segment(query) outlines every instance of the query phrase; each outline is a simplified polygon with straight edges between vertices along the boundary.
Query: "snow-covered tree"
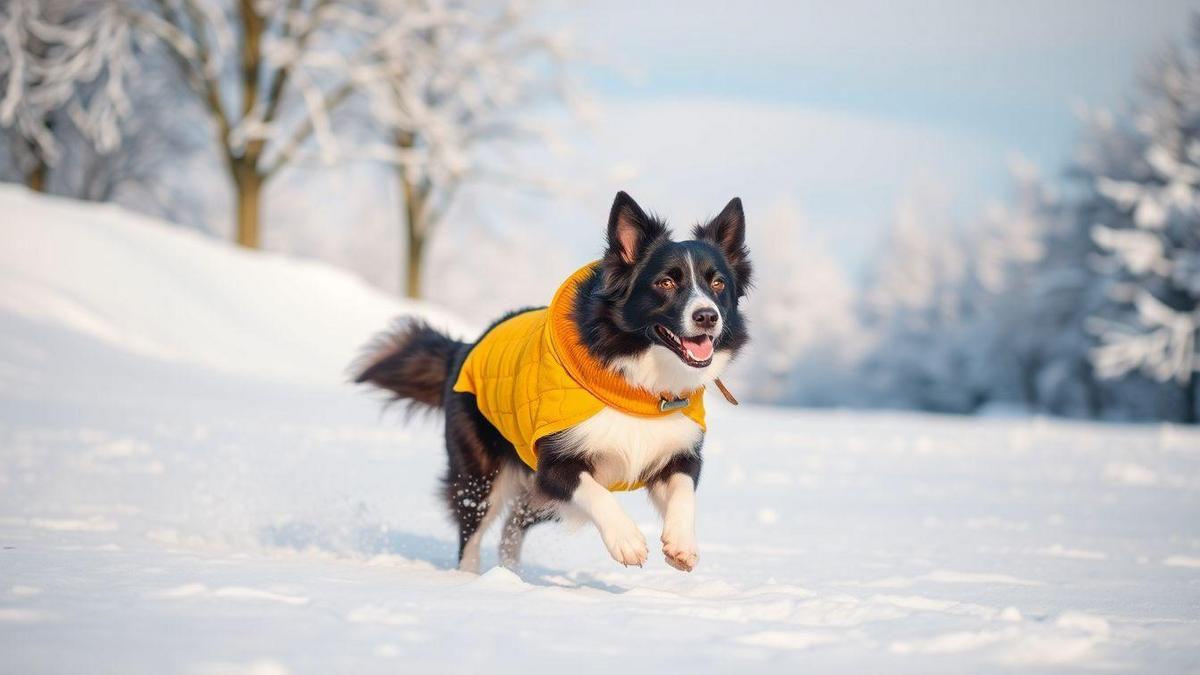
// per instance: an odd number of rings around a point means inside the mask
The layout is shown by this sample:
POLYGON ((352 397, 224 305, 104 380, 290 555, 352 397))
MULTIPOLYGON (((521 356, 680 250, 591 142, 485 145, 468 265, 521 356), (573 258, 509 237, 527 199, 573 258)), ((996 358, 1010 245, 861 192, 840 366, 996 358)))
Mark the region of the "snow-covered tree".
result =
POLYGON ((197 227, 206 222, 205 194, 194 189, 194 175, 182 167, 209 148, 208 135, 196 131, 204 128, 205 118, 195 106, 181 105, 186 99, 185 87, 159 52, 149 52, 139 60, 140 73, 135 87, 130 87, 129 94, 132 110, 123 118, 121 143, 108 149, 90 142, 72 126, 61 136, 62 158, 52 175, 49 191, 89 201, 112 202, 180 224, 197 227))
POLYGON ((256 248, 261 244, 261 202, 264 185, 315 143, 323 160, 333 160, 338 149, 331 118, 357 91, 354 54, 363 52, 378 30, 377 22, 354 3, 325 0, 243 0, 228 3, 211 0, 132 0, 120 4, 126 20, 140 35, 152 36, 174 63, 195 99, 209 118, 222 161, 235 193, 235 241, 244 246, 256 248))
POLYGON ((1012 163, 1013 193, 1007 202, 990 204, 979 218, 966 226, 958 225, 948 215, 948 207, 936 194, 911 197, 899 210, 863 302, 864 326, 874 342, 862 364, 862 387, 873 394, 875 403, 952 412, 973 412, 986 405, 1033 406, 1037 398, 1038 350, 1049 335, 1031 320, 1038 308, 1037 270, 1044 262, 1046 233, 1052 221, 1053 201, 1031 165, 1019 160, 1012 163))
POLYGON ((979 405, 979 393, 972 391, 972 383, 964 376, 966 360, 962 342, 970 308, 964 305, 967 250, 949 215, 944 195, 934 189, 932 194, 912 195, 899 206, 891 228, 879 250, 861 305, 863 326, 874 341, 861 365, 862 387, 872 403, 950 412, 971 412, 979 405))
POLYGON ((552 33, 534 30, 536 16, 522 3, 496 7, 448 0, 242 0, 229 7, 211 0, 156 0, 138 3, 128 10, 132 25, 162 41, 211 119, 223 160, 236 193, 236 241, 250 248, 260 246, 261 195, 265 185, 286 166, 313 158, 325 163, 343 158, 385 160, 399 166, 408 264, 407 294, 419 295, 420 264, 429 235, 451 201, 458 184, 483 168, 471 149, 482 142, 518 130, 514 113, 556 83, 556 60, 543 57, 560 54, 552 33), (373 139, 372 131, 387 136, 386 144, 373 139))
POLYGON ((1032 318, 1040 305, 1037 271, 1045 261, 1047 253, 1047 233, 1053 227, 1057 204, 1032 164, 1017 157, 1009 164, 1012 186, 1007 201, 988 204, 981 217, 966 231, 968 272, 963 279, 964 305, 969 308, 969 323, 964 332, 967 366, 962 374, 984 401, 992 404, 1034 406, 1037 402, 1038 349, 1053 336, 1032 318))
POLYGON ((749 400, 778 403, 833 404, 847 393, 839 371, 856 358, 857 334, 854 312, 854 293, 841 266, 818 233, 813 230, 794 201, 781 200, 751 218, 748 245, 754 253, 756 289, 748 298, 745 310, 751 319, 753 338, 741 365, 730 372, 730 384, 749 400))
POLYGON ((1138 372, 1178 392, 1180 413, 1161 409, 1160 415, 1195 422, 1199 420, 1200 360, 1200 218, 1200 68, 1200 16, 1186 49, 1168 51, 1154 66, 1147 79, 1143 98, 1135 105, 1129 118, 1113 122, 1079 168, 1089 192, 1081 204, 1081 215, 1102 255, 1094 262, 1107 278, 1105 303, 1095 313, 1089 327, 1100 343, 1090 352, 1096 373, 1103 378, 1121 378, 1138 372))
POLYGON ((13 0, 0 8, 0 123, 17 142, 8 152, 29 182, 44 186, 45 168, 63 156, 61 124, 69 122, 96 145, 95 157, 112 159, 131 107, 130 89, 146 52, 172 63, 197 108, 204 111, 234 194, 235 241, 251 248, 261 245, 261 204, 264 187, 286 167, 315 159, 323 163, 345 158, 390 162, 398 167, 409 295, 420 295, 421 264, 429 239, 464 181, 484 177, 512 180, 520 177, 503 153, 504 142, 528 137, 535 130, 520 113, 564 95, 564 38, 547 27, 533 4, 498 2, 471 3, 458 0, 96 0, 13 0))
POLYGON ((393 24, 378 42, 380 50, 368 83, 376 118, 386 126, 387 144, 372 148, 372 155, 396 164, 402 205, 401 224, 405 249, 404 293, 411 297, 421 297, 422 265, 430 239, 464 181, 479 179, 519 183, 527 179, 504 152, 506 143, 540 136, 539 130, 529 122, 536 105, 566 100, 568 85, 564 70, 568 49, 567 37, 541 25, 535 4, 522 2, 464 2, 460 0, 379 0, 375 12, 386 17, 417 17, 393 24))
POLYGON ((62 139, 68 126, 100 153, 113 152, 122 141, 122 124, 132 108, 129 89, 138 72, 139 53, 146 44, 135 39, 120 4, 95 0, 10 0, 0 6, 0 128, 7 131, 10 157, 30 188, 45 190, 48 170, 57 164, 63 154, 62 139))

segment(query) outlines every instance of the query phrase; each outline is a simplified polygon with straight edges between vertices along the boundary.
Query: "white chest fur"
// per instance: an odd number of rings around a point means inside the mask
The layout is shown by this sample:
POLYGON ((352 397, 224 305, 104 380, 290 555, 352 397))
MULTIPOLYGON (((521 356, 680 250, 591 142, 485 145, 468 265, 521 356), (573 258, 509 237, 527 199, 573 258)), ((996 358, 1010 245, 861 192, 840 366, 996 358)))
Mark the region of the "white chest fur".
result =
POLYGON ((620 373, 631 385, 657 394, 670 393, 681 396, 710 383, 718 377, 729 363, 731 358, 729 351, 716 351, 710 364, 703 368, 694 368, 685 364, 673 353, 661 345, 655 345, 635 356, 627 356, 616 359, 610 367, 616 372, 620 373))
POLYGON ((608 407, 569 431, 571 441, 593 462, 595 478, 602 484, 637 481, 641 477, 660 469, 675 455, 691 451, 701 439, 702 431, 695 422, 681 414, 652 418, 633 416, 608 407))

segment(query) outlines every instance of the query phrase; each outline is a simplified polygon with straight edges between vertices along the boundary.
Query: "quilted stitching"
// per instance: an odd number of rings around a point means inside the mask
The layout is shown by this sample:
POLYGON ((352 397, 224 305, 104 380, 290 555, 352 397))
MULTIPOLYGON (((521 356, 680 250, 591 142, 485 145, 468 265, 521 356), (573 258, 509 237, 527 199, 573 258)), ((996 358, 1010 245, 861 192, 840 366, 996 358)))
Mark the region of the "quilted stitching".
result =
MULTIPOLYGON (((566 325, 561 319, 556 323, 553 317, 565 315, 564 308, 570 307, 576 284, 592 270, 590 265, 574 273, 559 290, 549 308, 529 311, 515 316, 492 328, 472 349, 464 363, 454 387, 455 391, 475 394, 480 411, 514 446, 522 460, 536 472, 537 466, 536 444, 540 438, 574 426, 602 410, 607 404, 571 376, 554 346, 555 337, 561 342, 564 336, 554 334, 553 327, 566 325)), ((694 392, 690 407, 669 414, 684 414, 704 428, 703 391, 694 392)), ((654 396, 641 391, 636 409, 614 406, 632 414, 661 416, 653 407, 654 396)), ((575 372, 593 371, 600 379, 610 374, 589 358, 587 363, 571 362, 575 372)), ((641 485, 616 484, 609 490, 634 489, 641 485)), ((613 392, 606 394, 612 405, 613 392)))

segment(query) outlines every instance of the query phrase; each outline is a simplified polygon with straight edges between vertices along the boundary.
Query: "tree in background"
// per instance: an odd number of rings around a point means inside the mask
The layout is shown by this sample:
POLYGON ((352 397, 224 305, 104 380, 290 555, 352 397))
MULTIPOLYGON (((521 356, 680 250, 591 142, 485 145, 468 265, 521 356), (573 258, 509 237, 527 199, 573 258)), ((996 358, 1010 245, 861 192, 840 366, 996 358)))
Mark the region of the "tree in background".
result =
POLYGON ((963 376, 967 360, 963 342, 971 308, 966 300, 967 253, 963 242, 949 219, 943 194, 924 194, 911 196, 899 209, 874 264, 872 275, 860 304, 863 325, 873 340, 860 365, 861 389, 872 404, 951 412, 971 412, 979 406, 979 395, 972 390, 972 383, 963 376))
POLYGON ((817 232, 810 227, 796 204, 784 199, 752 216, 753 227, 748 231, 748 245, 754 253, 756 288, 746 299, 746 311, 753 320, 753 338, 739 367, 730 371, 730 385, 745 392, 749 399, 771 403, 790 402, 816 405, 837 403, 848 394, 841 371, 858 356, 859 333, 854 314, 854 292, 842 267, 817 232))
POLYGON ((1178 393, 1179 420, 1195 423, 1200 415, 1200 358, 1196 336, 1200 329, 1200 146, 1200 16, 1186 49, 1168 51, 1155 65, 1146 82, 1144 99, 1135 106, 1129 119, 1110 125, 1097 149, 1079 169, 1089 190, 1080 207, 1094 242, 1104 255, 1096 262, 1108 281, 1104 303, 1095 313, 1089 327, 1100 342, 1090 353, 1097 374, 1103 378, 1121 378, 1138 371, 1178 393))
MULTIPOLYGON (((429 239, 464 181, 481 178, 519 179, 503 152, 504 142, 531 137, 537 129, 516 117, 541 102, 564 99, 563 39, 539 27, 533 9, 523 3, 470 4, 456 0, 143 0, 109 4, 99 0, 16 0, 0 18, 0 76, 5 87, 0 104, 0 123, 17 131, 18 146, 10 150, 33 185, 44 188, 45 170, 62 156, 62 139, 73 136, 60 126, 65 114, 98 146, 90 159, 104 158, 104 173, 129 172, 125 161, 140 153, 113 154, 121 139, 119 122, 132 108, 125 84, 152 46, 151 59, 169 60, 208 121, 234 195, 235 241, 252 249, 262 245, 262 196, 266 185, 285 168, 314 157, 324 163, 344 158, 391 162, 398 167, 402 212, 406 295, 419 296, 422 264, 429 239)), ((111 191, 88 170, 76 170, 88 193, 111 191)))
POLYGON ((419 298, 422 264, 429 239, 463 181, 489 173, 473 150, 476 146, 520 134, 525 128, 515 122, 515 112, 558 91, 559 43, 550 34, 533 30, 530 10, 517 4, 492 12, 449 0, 385 0, 354 2, 315 0, 240 1, 231 13, 197 0, 156 0, 148 10, 134 14, 135 24, 161 38, 211 117, 236 196, 236 241, 251 248, 260 246, 261 192, 268 181, 313 148, 324 163, 340 158, 383 160, 398 165, 405 248, 405 295, 419 298), (356 113, 367 117, 356 135, 335 131, 334 115, 356 113), (369 136, 370 129, 385 134, 390 141, 382 144, 369 136))
POLYGON ((518 183, 528 179, 504 153, 506 143, 538 137, 540 131, 528 121, 530 111, 539 104, 568 99, 563 65, 568 55, 565 37, 539 27, 532 3, 466 3, 459 0, 381 0, 375 12, 384 17, 424 17, 419 21, 404 22, 384 41, 368 85, 377 117, 384 123, 391 147, 377 147, 374 156, 396 164, 402 205, 401 219, 404 267, 403 292, 407 297, 421 298, 423 265, 430 240, 464 181, 485 180, 518 183))
POLYGON ((355 68, 372 48, 371 17, 350 4, 322 0, 240 0, 231 7, 202 0, 149 0, 126 5, 127 20, 143 34, 154 36, 175 64, 187 85, 212 122, 216 143, 235 195, 235 242, 253 249, 261 246, 261 200, 265 185, 314 141, 322 160, 333 161, 338 151, 331 117, 352 98, 358 87, 355 68))
POLYGON ((1016 224, 1015 237, 1036 246, 1036 255, 1018 256, 1010 261, 1003 285, 995 299, 1000 308, 987 351, 994 349, 1003 356, 991 364, 1002 381, 1007 368, 1013 368, 1008 380, 1016 379, 1020 401, 1035 409, 1071 416, 1095 416, 1101 413, 1099 389, 1086 354, 1092 341, 1084 325, 1101 292, 1099 276, 1090 263, 1095 252, 1084 228, 1080 227, 1073 206, 1033 173, 1018 172, 1014 200, 1002 208, 1011 215, 1008 222, 1016 224))
POLYGON ((89 201, 115 202, 178 224, 202 227, 206 211, 203 194, 197 192, 182 167, 209 147, 209 137, 204 131, 205 120, 195 106, 187 106, 183 83, 174 75, 172 64, 163 62, 164 55, 157 51, 141 56, 136 87, 129 90, 131 111, 123 117, 121 142, 114 147, 102 147, 92 143, 72 127, 63 128, 60 138, 62 156, 49 189, 54 192, 89 201))
POLYGON ((1129 138, 1112 133, 1116 118, 1105 111, 1084 111, 1085 128, 1076 150, 1065 195, 1042 208, 1044 257, 1029 271, 1028 311, 1025 319, 1028 363, 1034 368, 1034 403, 1039 410, 1078 417, 1153 418, 1159 415, 1161 387, 1134 372, 1118 381, 1101 379, 1093 366, 1092 351, 1096 343, 1092 319, 1107 305, 1113 279, 1110 264, 1106 264, 1091 234, 1097 219, 1104 219, 1110 204, 1094 198, 1094 171, 1118 172, 1130 164, 1137 151, 1129 143, 1129 138))
POLYGON ((1051 335, 1032 320, 1038 308, 1038 270, 1046 258, 1045 236, 1055 205, 1032 166, 1018 160, 1012 164, 1013 192, 1007 203, 991 203, 980 218, 967 227, 957 226, 948 215, 948 205, 936 195, 917 195, 902 206, 880 253, 873 279, 861 302, 861 314, 872 343, 860 365, 859 389, 868 393, 873 404, 962 413, 975 412, 987 405, 1034 407, 1038 397, 1039 348, 1051 335))
POLYGON ((1034 316, 1043 301, 1037 273, 1048 257, 1047 234, 1056 221, 1058 203, 1032 165, 1016 158, 1010 165, 1011 182, 1010 197, 1003 203, 988 204, 980 218, 967 230, 966 265, 962 292, 969 324, 964 331, 966 366, 960 376, 970 383, 982 403, 1020 406, 1028 409, 1038 405, 1039 393, 1037 377, 1042 364, 1038 351, 1043 344, 1054 339, 1054 331, 1043 326, 1034 316))
POLYGON ((1200 21, 1198 17, 1186 48, 1168 51, 1151 69, 1142 96, 1125 116, 1090 111, 1063 197, 1054 196, 1037 177, 1019 170, 1014 198, 1002 207, 991 207, 978 224, 956 235, 940 234, 926 198, 918 212, 901 212, 863 301, 864 325, 876 342, 862 363, 863 389, 875 392, 874 403, 967 413, 988 402, 1018 403, 1060 414, 1107 418, 1200 421, 1200 146, 1200 21))
POLYGON ((122 122, 132 109, 129 88, 139 72, 138 62, 141 45, 133 36, 119 4, 92 0, 11 0, 0 8, 0 128, 8 129, 9 155, 24 182, 34 190, 46 191, 49 172, 63 157, 62 137, 72 133, 101 153, 115 152, 123 138, 122 122))

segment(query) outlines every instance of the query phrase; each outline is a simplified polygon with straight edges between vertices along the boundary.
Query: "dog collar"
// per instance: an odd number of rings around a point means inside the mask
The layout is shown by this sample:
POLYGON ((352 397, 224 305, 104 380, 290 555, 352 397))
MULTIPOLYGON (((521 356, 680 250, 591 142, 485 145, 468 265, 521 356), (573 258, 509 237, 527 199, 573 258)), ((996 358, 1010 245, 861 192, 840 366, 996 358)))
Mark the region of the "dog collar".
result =
MULTIPOLYGON (((671 397, 663 393, 660 397, 659 409, 663 412, 668 412, 688 407, 690 404, 690 397, 681 398, 671 397)), ((715 378, 714 383, 720 392, 731 405, 738 406, 739 402, 736 398, 721 380, 720 378, 715 378)))

